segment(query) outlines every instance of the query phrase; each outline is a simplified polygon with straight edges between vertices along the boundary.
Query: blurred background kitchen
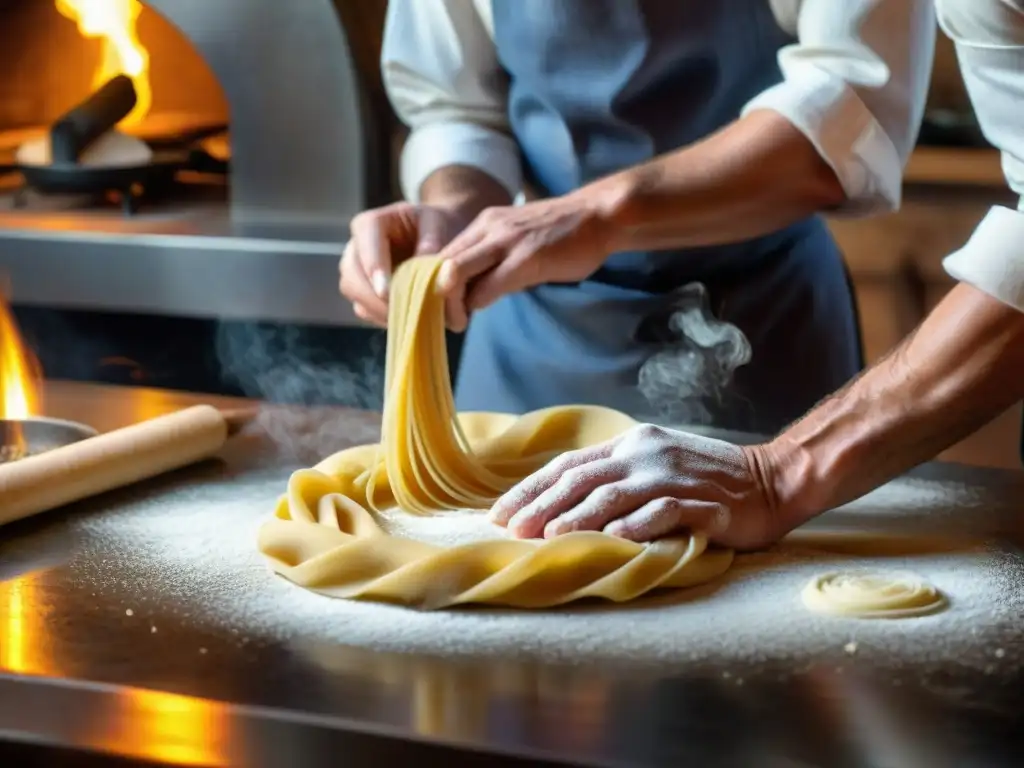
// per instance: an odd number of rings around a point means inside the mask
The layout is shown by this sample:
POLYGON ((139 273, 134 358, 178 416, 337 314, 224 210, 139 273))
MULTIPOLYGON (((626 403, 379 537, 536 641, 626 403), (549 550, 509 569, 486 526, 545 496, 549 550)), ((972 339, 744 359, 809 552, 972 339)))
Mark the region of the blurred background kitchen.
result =
MULTIPOLYGON (((353 214, 397 197, 396 162, 403 135, 383 96, 377 63, 386 0, 305 0, 300 4, 249 3, 245 0, 129 0, 107 5, 78 0, 0 0, 0 61, 6 73, 0 87, 0 286, 47 378, 146 386, 309 403, 326 402, 379 409, 385 335, 362 325, 337 293, 337 261, 353 214), (118 62, 131 62, 137 104, 117 128, 149 149, 147 160, 121 167, 96 166, 45 174, 25 163, 24 148, 118 72, 118 62)), ((873 219, 831 222, 854 277, 868 359, 875 360, 911 329, 953 284, 940 267, 941 258, 963 243, 993 202, 1014 202, 1003 183, 997 155, 978 134, 949 41, 939 34, 929 104, 917 149, 907 169, 903 209, 897 214, 873 219)), ((1020 417, 1019 406, 943 456, 970 463, 1019 467, 1020 417)), ((13 336, 0 326, 0 373, 15 351, 2 345, 13 336)), ((458 338, 451 338, 453 366, 458 364, 458 338)))

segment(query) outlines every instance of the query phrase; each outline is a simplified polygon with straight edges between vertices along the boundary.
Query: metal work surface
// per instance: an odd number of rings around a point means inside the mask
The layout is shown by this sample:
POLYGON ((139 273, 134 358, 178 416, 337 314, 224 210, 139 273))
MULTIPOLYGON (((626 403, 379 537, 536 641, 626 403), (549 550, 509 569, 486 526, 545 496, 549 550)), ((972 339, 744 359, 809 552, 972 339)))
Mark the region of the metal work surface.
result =
MULTIPOLYGON (((436 756, 469 765, 527 764, 758 766, 1006 766, 1022 764, 1017 742, 1024 702, 1021 584, 1017 546, 1024 481, 1015 473, 931 464, 870 501, 824 516, 821 532, 862 529, 915 535, 898 546, 888 537, 893 561, 916 563, 954 597, 949 615, 897 622, 810 621, 786 581, 829 560, 803 560, 799 552, 745 556, 726 583, 676 598, 654 597, 630 606, 591 605, 542 614, 469 609, 439 614, 331 600, 304 592, 265 572, 255 552, 255 533, 292 471, 331 450, 376 439, 377 417, 366 412, 267 410, 250 432, 237 438, 220 460, 0 529, 0 670, 0 764, 30 764, 26 755, 54 754, 43 744, 155 762, 217 766, 403 765, 436 756), (779 601, 758 605, 761 583, 779 585, 779 601), (968 541, 994 541, 977 551, 968 541)), ((199 402, 236 403, 143 390, 57 385, 50 387, 46 414, 108 429, 199 402)))

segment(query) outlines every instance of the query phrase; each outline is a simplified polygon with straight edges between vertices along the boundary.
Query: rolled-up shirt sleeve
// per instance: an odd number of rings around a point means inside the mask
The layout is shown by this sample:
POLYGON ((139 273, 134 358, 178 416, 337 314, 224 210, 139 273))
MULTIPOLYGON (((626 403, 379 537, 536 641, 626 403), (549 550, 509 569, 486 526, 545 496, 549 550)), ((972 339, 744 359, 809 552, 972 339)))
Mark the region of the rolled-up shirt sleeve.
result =
POLYGON ((507 108, 508 85, 506 76, 499 64, 489 25, 489 0, 389 0, 381 59, 382 76, 390 100, 399 117, 411 130, 402 153, 400 178, 405 198, 418 202, 421 185, 433 173, 444 166, 461 165, 476 168, 492 176, 515 197, 521 186, 520 152, 509 131, 507 108))
MULTIPOLYGON (((781 49, 778 58, 784 81, 758 95, 744 107, 744 114, 757 109, 772 109, 785 117, 807 137, 836 174, 846 194, 846 201, 835 213, 842 215, 865 215, 895 210, 900 206, 903 169, 916 142, 928 90, 935 39, 934 0, 802 0, 794 20, 797 42, 781 49)), ((772 7, 786 5, 779 0, 772 7)))
MULTIPOLYGON (((940 27, 954 42, 964 82, 981 129, 986 137, 1001 153, 1003 170, 1010 188, 1024 201, 1024 3, 1019 0, 937 0, 940 27)), ((1024 202, 1019 202, 1017 209, 996 206, 986 215, 964 247, 946 257, 944 264, 946 271, 957 280, 967 283, 1024 312, 1024 202)))

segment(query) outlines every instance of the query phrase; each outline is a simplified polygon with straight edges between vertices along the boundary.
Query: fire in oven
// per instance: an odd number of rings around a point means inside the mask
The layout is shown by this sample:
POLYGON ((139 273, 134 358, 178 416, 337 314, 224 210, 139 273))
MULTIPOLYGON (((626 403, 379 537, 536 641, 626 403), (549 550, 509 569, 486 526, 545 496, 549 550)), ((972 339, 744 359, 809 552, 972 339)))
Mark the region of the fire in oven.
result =
POLYGON ((0 211, 0 274, 9 281, 15 306, 195 319, 353 326, 359 323, 337 293, 337 264, 353 215, 395 199, 395 122, 380 87, 379 40, 387 0, 302 0, 0 0, 0 211))
POLYGON ((12 58, 6 71, 15 73, 0 89, 0 186, 12 209, 47 211, 115 207, 128 216, 145 207, 192 194, 206 199, 226 196, 231 153, 226 101, 212 73, 176 28, 137 0, 36 0, 1 4, 5 33, 13 43, 2 46, 12 58))

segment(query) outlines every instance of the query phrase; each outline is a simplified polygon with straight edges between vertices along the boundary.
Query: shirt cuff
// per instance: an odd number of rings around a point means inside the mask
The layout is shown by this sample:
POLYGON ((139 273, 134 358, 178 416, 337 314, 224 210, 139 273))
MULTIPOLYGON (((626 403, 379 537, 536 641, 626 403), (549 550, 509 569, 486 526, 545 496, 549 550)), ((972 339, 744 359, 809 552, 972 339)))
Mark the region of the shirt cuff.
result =
POLYGON ((773 110, 786 118, 803 133, 834 171, 846 194, 846 201, 833 213, 849 216, 858 216, 895 211, 900 207, 903 162, 895 146, 871 112, 848 83, 819 69, 807 67, 760 94, 744 106, 742 114, 761 109, 773 110))
POLYGON ((993 207, 975 230, 970 239, 962 248, 946 257, 942 263, 949 275, 961 282, 967 283, 1012 307, 1024 312, 1024 212, 1003 207, 993 207))
POLYGON ((411 202, 419 202, 419 195, 422 184, 434 172, 446 166, 461 165, 475 168, 487 174, 503 185, 513 198, 519 193, 522 182, 522 172, 518 147, 512 138, 500 132, 474 123, 460 122, 437 122, 418 127, 409 136, 402 151, 401 170, 401 186, 405 198, 411 202))

